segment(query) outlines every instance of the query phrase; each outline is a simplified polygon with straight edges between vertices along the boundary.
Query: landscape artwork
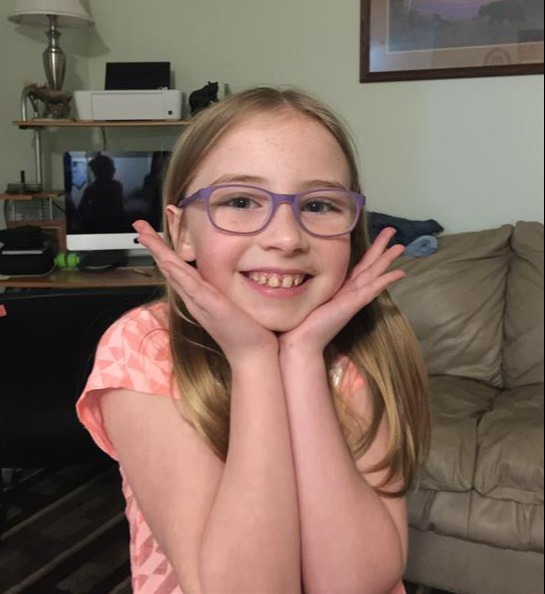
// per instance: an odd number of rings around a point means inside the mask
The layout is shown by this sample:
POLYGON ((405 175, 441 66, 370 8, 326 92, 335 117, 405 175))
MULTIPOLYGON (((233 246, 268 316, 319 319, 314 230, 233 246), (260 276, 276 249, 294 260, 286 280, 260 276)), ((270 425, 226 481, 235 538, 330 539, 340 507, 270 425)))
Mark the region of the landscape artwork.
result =
POLYGON ((492 46, 544 41, 544 0, 452 0, 390 0, 389 37, 389 51, 396 51, 455 48, 479 46, 492 46))
POLYGON ((362 82, 378 80, 405 80, 410 79, 543 73, 544 21, 544 0, 362 0, 362 31, 361 48, 362 82))

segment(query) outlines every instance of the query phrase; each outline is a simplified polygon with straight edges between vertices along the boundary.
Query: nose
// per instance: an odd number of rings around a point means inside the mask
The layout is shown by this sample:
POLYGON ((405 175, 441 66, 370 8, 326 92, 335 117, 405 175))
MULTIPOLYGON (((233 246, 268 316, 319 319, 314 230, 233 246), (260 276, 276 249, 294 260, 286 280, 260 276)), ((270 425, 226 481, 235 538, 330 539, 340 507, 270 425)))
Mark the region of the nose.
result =
POLYGON ((267 227, 260 235, 261 245, 266 249, 276 249, 288 254, 304 251, 308 248, 308 236, 297 220, 293 208, 290 204, 281 204, 278 208, 273 218, 267 227))

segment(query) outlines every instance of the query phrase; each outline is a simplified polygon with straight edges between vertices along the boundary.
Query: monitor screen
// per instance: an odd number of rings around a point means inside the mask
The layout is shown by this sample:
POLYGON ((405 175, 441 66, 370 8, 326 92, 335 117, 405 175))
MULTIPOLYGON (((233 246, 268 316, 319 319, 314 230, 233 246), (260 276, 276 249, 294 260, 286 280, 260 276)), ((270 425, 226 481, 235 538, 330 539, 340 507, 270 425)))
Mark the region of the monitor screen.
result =
POLYGON ((68 151, 64 155, 67 233, 67 242, 69 251, 118 250, 132 250, 141 247, 135 241, 137 236, 132 227, 133 222, 140 219, 146 219, 158 232, 162 232, 162 181, 170 155, 168 151, 145 152, 82 152, 68 151))

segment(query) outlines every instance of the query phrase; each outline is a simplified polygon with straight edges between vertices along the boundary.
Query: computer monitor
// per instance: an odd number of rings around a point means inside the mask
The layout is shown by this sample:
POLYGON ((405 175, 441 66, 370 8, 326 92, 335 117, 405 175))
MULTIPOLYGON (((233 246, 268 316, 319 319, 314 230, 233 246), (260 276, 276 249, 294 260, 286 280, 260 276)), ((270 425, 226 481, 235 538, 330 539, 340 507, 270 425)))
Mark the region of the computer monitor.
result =
POLYGON ((144 249, 136 240, 137 235, 132 227, 133 222, 140 219, 148 221, 156 231, 162 233, 162 183, 170 152, 166 151, 122 152, 89 152, 69 151, 64 154, 67 234, 68 251, 131 250, 144 249))

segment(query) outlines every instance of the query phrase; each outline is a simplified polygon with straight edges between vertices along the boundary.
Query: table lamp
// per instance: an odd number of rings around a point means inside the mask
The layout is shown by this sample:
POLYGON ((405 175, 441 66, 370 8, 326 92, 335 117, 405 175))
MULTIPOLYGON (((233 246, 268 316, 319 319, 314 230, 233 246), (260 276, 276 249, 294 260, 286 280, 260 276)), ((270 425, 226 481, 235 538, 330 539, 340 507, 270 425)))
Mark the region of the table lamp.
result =
POLYGON ((60 91, 63 86, 66 67, 66 56, 59 44, 60 33, 58 28, 69 28, 90 26, 94 24, 93 20, 84 8, 79 0, 16 0, 13 11, 8 15, 8 19, 16 24, 33 26, 48 27, 47 35, 50 43, 43 53, 43 62, 49 88, 54 91, 60 91))

